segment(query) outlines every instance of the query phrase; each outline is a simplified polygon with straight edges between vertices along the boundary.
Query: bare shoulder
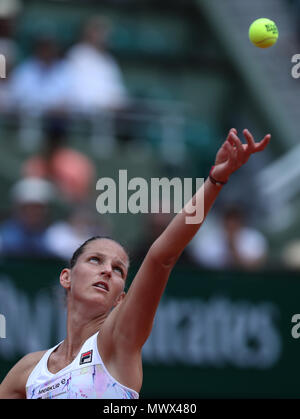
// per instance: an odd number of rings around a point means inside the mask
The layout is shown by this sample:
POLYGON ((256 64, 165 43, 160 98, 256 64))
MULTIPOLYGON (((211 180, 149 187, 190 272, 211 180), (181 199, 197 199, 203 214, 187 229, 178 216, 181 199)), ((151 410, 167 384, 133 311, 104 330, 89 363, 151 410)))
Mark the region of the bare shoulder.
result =
POLYGON ((17 362, 14 366, 8 373, 2 382, 0 386, 0 399, 9 399, 26 398, 26 383, 30 374, 45 353, 47 351, 38 351, 26 355, 17 362))

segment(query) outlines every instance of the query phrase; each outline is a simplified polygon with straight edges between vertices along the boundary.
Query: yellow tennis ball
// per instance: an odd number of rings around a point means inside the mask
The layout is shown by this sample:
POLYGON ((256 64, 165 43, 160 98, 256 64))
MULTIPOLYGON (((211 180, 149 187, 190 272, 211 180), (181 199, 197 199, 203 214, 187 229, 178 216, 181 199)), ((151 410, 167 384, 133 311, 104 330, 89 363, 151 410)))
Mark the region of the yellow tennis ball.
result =
POLYGON ((256 20, 250 25, 249 32, 249 38, 252 43, 256 46, 260 48, 267 48, 275 44, 278 38, 279 32, 278 34, 278 29, 276 25, 272 20, 265 18, 261 18, 256 20))

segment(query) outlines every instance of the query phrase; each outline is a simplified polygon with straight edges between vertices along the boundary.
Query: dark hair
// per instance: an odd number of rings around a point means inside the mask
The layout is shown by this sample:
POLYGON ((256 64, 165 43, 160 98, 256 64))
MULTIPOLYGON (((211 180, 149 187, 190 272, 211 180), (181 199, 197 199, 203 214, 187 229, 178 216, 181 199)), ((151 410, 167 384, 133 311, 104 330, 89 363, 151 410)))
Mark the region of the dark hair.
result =
POLYGON ((99 236, 94 236, 85 241, 78 249, 74 252, 69 264, 70 269, 72 269, 75 265, 79 257, 83 252, 87 244, 91 242, 96 240, 105 239, 113 241, 121 246, 124 250, 128 257, 129 259, 128 253, 125 249, 120 243, 108 236, 103 236, 97 235, 99 236))

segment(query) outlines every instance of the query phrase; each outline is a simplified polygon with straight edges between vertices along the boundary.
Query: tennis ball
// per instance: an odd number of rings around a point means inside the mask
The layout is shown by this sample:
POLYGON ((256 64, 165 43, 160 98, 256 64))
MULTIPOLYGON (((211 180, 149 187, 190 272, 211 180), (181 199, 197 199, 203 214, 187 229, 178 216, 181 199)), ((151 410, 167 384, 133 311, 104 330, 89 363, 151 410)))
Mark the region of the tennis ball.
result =
POLYGON ((279 33, 276 24, 272 20, 265 18, 261 18, 256 20, 250 25, 249 32, 249 38, 252 43, 256 46, 260 48, 267 48, 275 44, 278 38, 279 33))

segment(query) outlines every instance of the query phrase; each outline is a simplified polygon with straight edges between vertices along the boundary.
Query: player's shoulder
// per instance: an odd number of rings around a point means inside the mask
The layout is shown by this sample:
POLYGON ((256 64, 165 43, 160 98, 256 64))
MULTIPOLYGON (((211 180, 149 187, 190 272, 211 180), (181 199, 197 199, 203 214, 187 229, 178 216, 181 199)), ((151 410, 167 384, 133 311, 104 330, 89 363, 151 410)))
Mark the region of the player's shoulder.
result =
POLYGON ((43 350, 44 351, 39 351, 30 353, 24 356, 17 362, 13 368, 12 367, 11 373, 21 376, 24 380, 26 382, 28 378, 32 371, 47 351, 43 350))
POLYGON ((46 352, 47 351, 39 351, 37 352, 29 353, 21 358, 13 367, 8 373, 4 379, 0 386, 0 398, 26 398, 26 383, 30 374, 34 368, 46 352))
POLYGON ((21 369, 27 370, 35 367, 36 364, 40 361, 43 356, 47 351, 48 350, 44 350, 42 351, 38 351, 30 353, 21 358, 19 362, 19 366, 23 368, 21 369))

